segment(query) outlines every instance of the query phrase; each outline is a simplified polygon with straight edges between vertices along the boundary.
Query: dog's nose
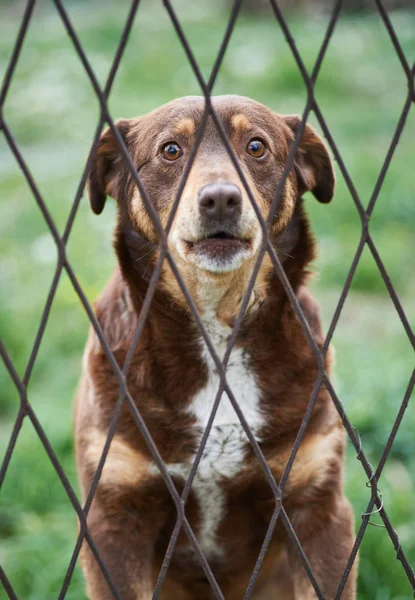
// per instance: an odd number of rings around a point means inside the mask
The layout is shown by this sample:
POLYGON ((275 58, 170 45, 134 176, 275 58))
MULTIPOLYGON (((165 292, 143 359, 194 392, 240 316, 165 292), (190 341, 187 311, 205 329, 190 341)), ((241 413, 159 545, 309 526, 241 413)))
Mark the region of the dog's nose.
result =
POLYGON ((240 189, 235 184, 222 183, 218 184, 208 184, 201 189, 198 196, 199 210, 202 215, 210 219, 219 221, 225 219, 237 217, 241 213, 242 197, 240 189))

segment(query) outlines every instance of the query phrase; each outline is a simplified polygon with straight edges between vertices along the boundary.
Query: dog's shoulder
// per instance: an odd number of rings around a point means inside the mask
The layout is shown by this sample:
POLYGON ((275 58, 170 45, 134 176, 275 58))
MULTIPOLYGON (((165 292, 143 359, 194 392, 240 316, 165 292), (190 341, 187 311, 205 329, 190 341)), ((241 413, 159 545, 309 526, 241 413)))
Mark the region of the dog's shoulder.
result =
POLYGON ((299 304, 316 342, 320 345, 324 340, 323 330, 320 315, 319 304, 311 294, 307 287, 301 286, 298 292, 297 297, 299 304))
POLYGON ((120 271, 117 269, 94 305, 98 328, 91 326, 83 357, 82 377, 77 399, 77 407, 82 403, 101 407, 99 411, 95 411, 96 415, 103 410, 111 411, 118 396, 119 390, 119 381, 112 357, 113 357, 121 370, 128 352, 137 323, 137 315, 134 309, 128 288, 122 278, 120 271))
POLYGON ((97 319, 107 342, 111 350, 116 350, 125 344, 128 344, 131 338, 131 334, 137 322, 137 316, 128 287, 117 267, 111 278, 95 303, 95 311, 97 319))

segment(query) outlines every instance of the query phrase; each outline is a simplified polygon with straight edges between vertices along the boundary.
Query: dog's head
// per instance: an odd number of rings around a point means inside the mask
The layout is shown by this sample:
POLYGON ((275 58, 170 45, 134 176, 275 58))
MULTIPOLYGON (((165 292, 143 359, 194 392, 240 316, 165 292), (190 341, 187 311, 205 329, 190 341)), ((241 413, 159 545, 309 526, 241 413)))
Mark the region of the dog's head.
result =
MULTIPOLYGON (((209 117, 193 164, 188 175, 168 238, 170 252, 181 263, 203 271, 207 275, 235 271, 253 261, 259 250, 262 237, 261 228, 250 198, 215 126, 213 119, 209 117)), ((140 118, 117 121, 116 126, 128 149, 143 185, 164 227, 168 221, 170 212, 180 188, 204 110, 204 99, 200 97, 186 97, 175 100, 140 118)), ((246 182, 263 217, 267 217, 285 166, 289 151, 301 121, 300 117, 279 115, 257 102, 239 96, 219 96, 211 99, 228 137, 246 182)), ((111 195, 117 200, 121 214, 145 240, 158 244, 156 230, 111 130, 107 129, 102 135, 91 168, 88 185, 92 209, 98 214, 103 210, 106 195, 111 195)), ((320 202, 329 202, 333 195, 335 179, 331 161, 324 143, 311 126, 306 125, 291 171, 286 181, 277 212, 272 221, 271 232, 278 234, 284 230, 293 215, 298 198, 309 189, 320 202)))

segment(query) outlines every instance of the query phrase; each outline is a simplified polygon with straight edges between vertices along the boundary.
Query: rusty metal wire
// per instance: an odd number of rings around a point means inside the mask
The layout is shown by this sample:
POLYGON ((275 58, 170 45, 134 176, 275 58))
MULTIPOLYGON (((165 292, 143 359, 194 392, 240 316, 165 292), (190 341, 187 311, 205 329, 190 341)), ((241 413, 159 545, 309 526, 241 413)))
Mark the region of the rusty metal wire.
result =
MULTIPOLYGON (((372 468, 365 454, 358 432, 350 422, 325 370, 324 360, 365 245, 371 252, 411 344, 415 349, 415 336, 369 231, 370 218, 412 104, 415 100, 414 83, 415 68, 408 63, 390 19, 381 0, 376 0, 376 5, 407 79, 408 91, 399 121, 367 208, 363 206, 314 95, 314 86, 342 7, 342 0, 335 1, 327 29, 311 75, 307 71, 277 0, 269 0, 277 22, 283 33, 306 86, 308 100, 267 219, 263 218, 241 169, 222 123, 211 102, 211 94, 239 13, 242 0, 234 0, 225 34, 209 79, 205 81, 171 2, 163 0, 163 4, 181 43, 205 99, 204 114, 165 229, 162 225, 136 170, 134 164, 109 112, 107 103, 139 6, 139 0, 132 0, 126 21, 105 87, 101 89, 62 0, 54 0, 54 4, 99 101, 100 114, 90 153, 83 172, 63 234, 59 233, 25 160, 4 118, 3 108, 31 19, 36 0, 28 0, 12 55, 0 91, 0 126, 9 147, 25 177, 56 245, 58 258, 55 272, 26 369, 22 380, 18 375, 4 345, 0 341, 0 354, 20 396, 20 406, 0 472, 1 487, 25 417, 31 421, 53 465, 79 520, 80 530, 59 595, 59 600, 63 600, 66 596, 83 541, 87 541, 114 599, 122 599, 88 529, 87 518, 105 463, 123 405, 127 405, 154 459, 176 507, 177 519, 153 594, 154 600, 159 597, 180 532, 184 531, 194 549, 215 597, 219 599, 225 598, 186 518, 186 502, 223 394, 227 395, 237 414, 274 497, 275 508, 245 595, 246 600, 252 597, 256 581, 277 523, 280 519, 297 551, 318 598, 324 600, 322 591, 282 504, 282 495, 287 479, 309 422, 319 390, 325 385, 335 405, 368 479, 367 484, 372 493, 336 595, 336 600, 341 597, 371 516, 375 513, 380 516, 411 586, 415 591, 415 576, 387 514, 377 486, 415 385, 415 369, 412 374, 394 425, 376 470, 372 468), (256 213, 263 235, 262 246, 222 361, 211 342, 193 300, 167 247, 167 237, 209 117, 214 123, 256 213), (102 128, 105 123, 109 125, 125 162, 139 190, 159 237, 161 252, 152 274, 132 342, 122 368, 118 364, 66 255, 66 248, 102 128), (278 207, 281 195, 309 115, 313 111, 332 151, 361 218, 362 234, 321 352, 317 345, 268 235, 270 222, 278 207), (28 399, 27 389, 62 271, 66 272, 95 331, 119 384, 119 394, 103 451, 84 506, 79 501, 28 399), (179 494, 127 386, 127 377, 131 362, 145 324, 163 265, 167 261, 175 276, 218 371, 220 382, 209 419, 183 491, 179 494), (318 372, 308 404, 281 481, 275 481, 259 446, 227 381, 226 367, 247 307, 263 257, 267 253, 304 331, 305 337, 315 357, 318 372)), ((0 578, 4 589, 10 600, 17 597, 4 571, 0 568, 0 578)))

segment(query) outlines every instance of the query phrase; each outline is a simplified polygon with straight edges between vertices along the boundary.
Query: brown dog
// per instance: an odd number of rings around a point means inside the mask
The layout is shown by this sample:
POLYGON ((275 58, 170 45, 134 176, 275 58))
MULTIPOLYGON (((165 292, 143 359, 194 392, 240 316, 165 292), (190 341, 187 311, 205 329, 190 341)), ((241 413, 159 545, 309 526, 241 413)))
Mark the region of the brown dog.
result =
MULTIPOLYGON (((209 120, 168 237, 169 249, 193 298, 218 355, 222 358, 260 249, 262 234, 254 209, 213 124, 209 120)), ((220 384, 217 371, 176 280, 166 263, 128 374, 128 387, 180 494, 187 477, 220 384)), ((267 256, 263 261, 227 369, 227 380, 277 482, 281 479, 317 376, 317 364, 300 325, 267 256)), ((223 394, 186 506, 186 515, 226 600, 243 599, 276 502, 229 399, 223 394)), ((177 517, 174 504, 128 409, 124 404, 88 519, 90 531, 123 600, 149 600, 177 517)), ((320 390, 313 413, 284 489, 283 504, 326 599, 334 598, 353 543, 353 517, 342 491, 342 466, 345 438, 338 414, 325 388, 320 390)), ((119 364, 123 366, 159 250, 157 233, 110 130, 101 137, 89 178, 89 196, 94 213, 102 212, 107 194, 116 198, 119 211, 114 243, 120 266, 96 305, 96 315, 119 364)), ((320 202, 331 201, 335 180, 330 157, 320 137, 307 125, 271 228, 270 237, 320 348, 323 341, 317 306, 306 289, 307 268, 314 255, 314 243, 303 207, 302 194, 310 189, 320 202)), ((174 101, 141 118, 116 122, 162 224, 166 225, 204 108, 203 98, 189 97, 174 101)), ((266 218, 301 118, 279 115, 248 98, 225 96, 212 99, 262 215, 266 218)), ((116 377, 95 334, 91 332, 86 351, 84 373, 77 400, 76 421, 76 446, 78 467, 85 496, 98 465, 119 391, 116 377)), ((296 551, 279 519, 252 597, 258 599, 310 600, 316 596, 296 551)), ((181 532, 160 597, 166 600, 202 600, 214 597, 187 537, 181 532)), ((82 563, 91 600, 113 598, 88 548, 83 548, 82 563)), ((351 572, 342 599, 355 599, 355 571, 351 572)))

